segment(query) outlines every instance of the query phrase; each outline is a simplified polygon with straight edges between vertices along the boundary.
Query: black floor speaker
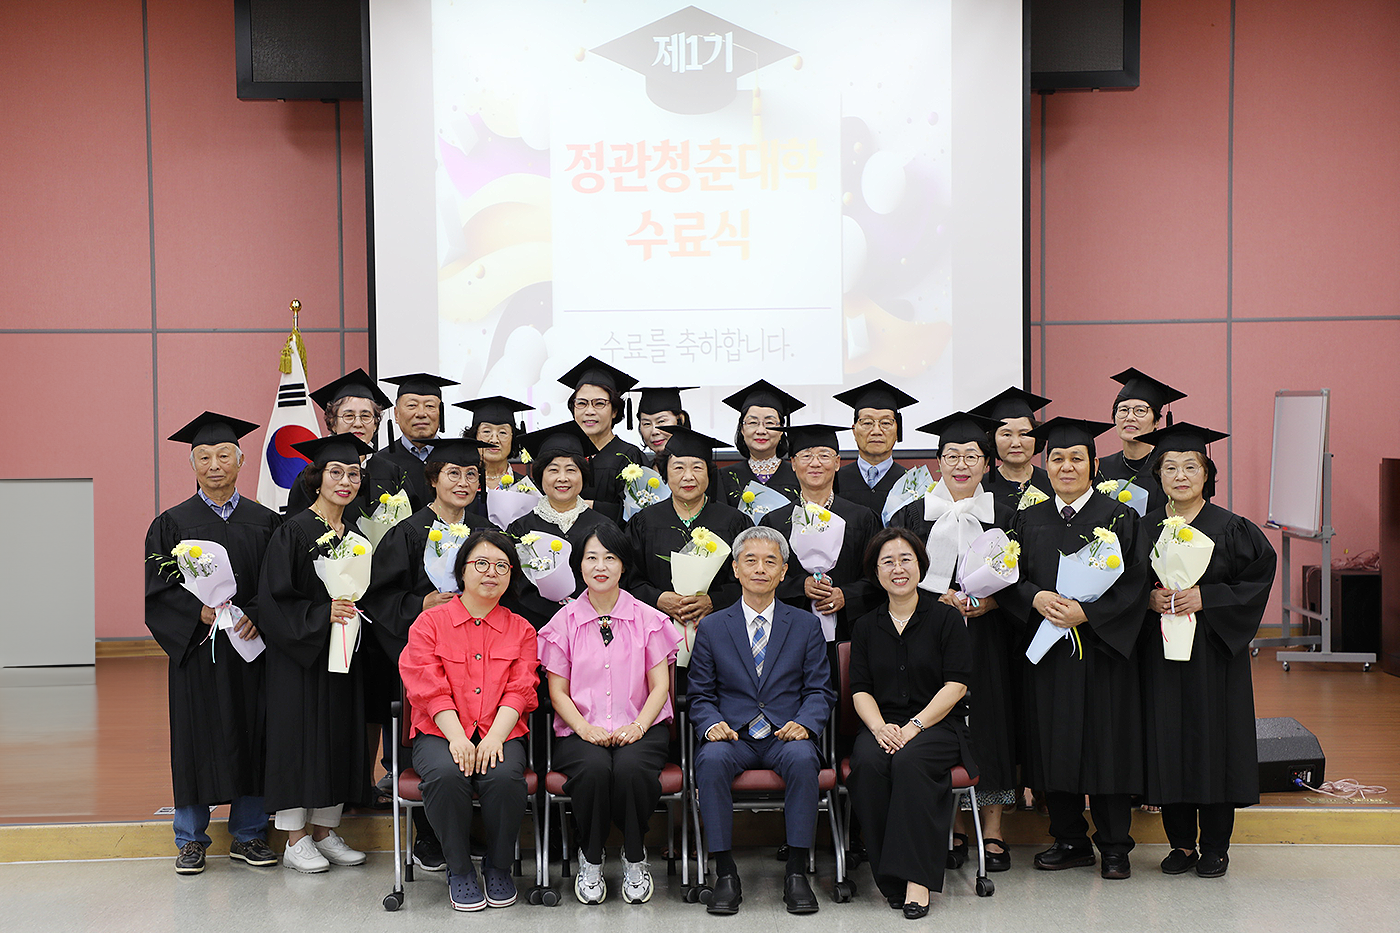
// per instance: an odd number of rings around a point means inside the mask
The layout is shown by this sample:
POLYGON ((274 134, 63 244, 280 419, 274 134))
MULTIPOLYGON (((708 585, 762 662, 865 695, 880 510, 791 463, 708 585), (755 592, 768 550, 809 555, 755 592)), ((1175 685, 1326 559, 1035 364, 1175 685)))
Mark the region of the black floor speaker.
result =
POLYGON ((1325 758, 1317 738, 1295 719, 1288 717, 1256 719, 1256 732, 1260 789, 1261 793, 1296 791, 1305 790, 1296 781, 1318 788, 1325 779, 1325 758))

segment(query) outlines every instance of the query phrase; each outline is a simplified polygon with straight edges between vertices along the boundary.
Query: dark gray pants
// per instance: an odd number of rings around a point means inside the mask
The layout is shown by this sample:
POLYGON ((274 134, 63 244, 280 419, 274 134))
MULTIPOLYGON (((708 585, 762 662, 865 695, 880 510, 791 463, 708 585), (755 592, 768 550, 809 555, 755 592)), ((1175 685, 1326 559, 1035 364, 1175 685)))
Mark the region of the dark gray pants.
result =
POLYGON ((503 746, 503 761, 483 774, 464 775, 452 758, 448 741, 440 736, 421 733, 414 738, 413 765, 420 777, 420 788, 428 818, 439 838, 447 865, 454 874, 466 874, 471 868, 470 843, 474 791, 480 800, 486 832, 487 852, 492 865, 509 871, 514 861, 514 849, 527 806, 528 796, 523 774, 527 758, 524 738, 509 739, 503 746))
POLYGON ((1161 810, 1163 828, 1173 848, 1191 850, 1197 848, 1197 834, 1199 825, 1199 849, 1204 854, 1224 854, 1228 852, 1235 818, 1235 805, 1230 803, 1196 804, 1179 803, 1162 805, 1161 810))

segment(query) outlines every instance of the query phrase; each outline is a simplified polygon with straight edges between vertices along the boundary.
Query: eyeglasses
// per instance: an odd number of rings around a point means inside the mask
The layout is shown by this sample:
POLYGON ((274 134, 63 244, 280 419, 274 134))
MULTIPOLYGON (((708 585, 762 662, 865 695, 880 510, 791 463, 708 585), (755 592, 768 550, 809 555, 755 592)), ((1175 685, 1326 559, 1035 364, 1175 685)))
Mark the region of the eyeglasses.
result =
POLYGON ((353 484, 359 484, 363 480, 360 471, 356 470, 347 471, 340 468, 332 468, 325 471, 325 476, 335 483, 339 483, 343 480, 347 480, 353 484))
POLYGON ((337 421, 347 424, 367 423, 367 424, 376 422, 379 416, 372 412, 362 412, 358 413, 350 412, 342 412, 337 417, 337 421))
POLYGON ((794 462, 805 465, 815 462, 824 466, 829 465, 837 461, 838 457, 834 453, 824 452, 816 453, 807 451, 798 454, 793 457, 794 462))
POLYGON ((1189 478, 1194 478, 1200 475, 1203 471, 1201 465, 1194 463, 1189 463, 1179 467, 1175 465, 1164 464, 1161 468, 1162 475, 1167 476, 1173 476, 1178 474, 1182 474, 1189 478))
POLYGON ((1139 418, 1143 418, 1149 416, 1153 410, 1149 407, 1140 405, 1138 406, 1119 406, 1115 411, 1115 418, 1125 418, 1129 416, 1139 418))
POLYGON ((856 426, 864 430, 871 430, 877 427, 884 431, 893 431, 897 426, 896 420, 891 419, 883 419, 877 420, 869 418, 863 418, 856 422, 856 426))
POLYGON ((511 569, 511 564, 505 560, 492 561, 486 558, 478 558, 470 562, 477 572, 484 575, 490 569, 494 568, 497 575, 504 576, 509 574, 511 569))
POLYGON ((591 410, 601 411, 610 407, 612 403, 610 399, 606 398, 596 399, 585 399, 579 398, 574 400, 573 405, 574 410, 581 412, 591 410))
POLYGON ((450 482, 455 484, 465 479, 467 482, 472 483, 479 481, 479 472, 474 468, 469 468, 465 470, 457 469, 446 469, 442 471, 441 476, 445 478, 450 482))
POLYGON ((877 567, 880 572, 885 573, 891 572, 897 567, 902 568, 906 568, 917 565, 917 559, 912 555, 905 555, 897 559, 893 558, 881 558, 877 563, 877 567))
POLYGON ((766 419, 761 421, 756 419, 746 418, 741 423, 743 428, 754 430, 761 428, 769 430, 775 430, 781 427, 780 421, 776 419, 766 419))
POLYGON ((942 455, 939 459, 942 464, 951 467, 961 464, 969 466, 975 466, 985 459, 984 455, 980 453, 964 454, 965 455, 946 454, 942 455))

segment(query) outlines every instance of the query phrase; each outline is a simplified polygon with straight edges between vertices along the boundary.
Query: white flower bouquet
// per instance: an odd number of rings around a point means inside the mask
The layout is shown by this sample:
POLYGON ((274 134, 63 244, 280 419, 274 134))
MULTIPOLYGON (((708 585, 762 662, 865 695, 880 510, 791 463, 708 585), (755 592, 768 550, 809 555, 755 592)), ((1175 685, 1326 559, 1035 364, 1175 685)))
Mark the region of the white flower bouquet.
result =
MULTIPOLYGON (((1176 591, 1185 590, 1195 585, 1207 569, 1215 546, 1213 540, 1190 526, 1181 516, 1170 516, 1162 524, 1162 530, 1152 550, 1151 565, 1164 587, 1176 591)), ((1196 626, 1195 614, 1180 615, 1168 612, 1160 615, 1164 656, 1167 660, 1190 661, 1196 626)))

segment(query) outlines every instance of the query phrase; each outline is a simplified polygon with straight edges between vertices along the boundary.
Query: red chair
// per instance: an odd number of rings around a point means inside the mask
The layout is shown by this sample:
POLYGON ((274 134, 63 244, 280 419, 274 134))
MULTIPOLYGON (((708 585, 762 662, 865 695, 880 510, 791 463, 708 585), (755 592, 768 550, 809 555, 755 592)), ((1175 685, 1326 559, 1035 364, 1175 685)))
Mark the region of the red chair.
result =
MULTIPOLYGON (((410 764, 402 767, 399 757, 399 745, 411 746, 411 707, 406 696, 402 700, 391 704, 391 734, 399 735, 400 741, 394 743, 391 751, 392 783, 392 809, 394 856, 394 889, 383 898, 383 906, 388 911, 396 911, 403 905, 405 898, 404 880, 413 881, 412 851, 414 842, 412 820, 407 818, 413 809, 424 804, 419 788, 420 778, 410 764), (400 821, 405 819, 409 828, 404 830, 400 821)), ((538 781, 530 755, 524 775, 533 827, 536 855, 535 887, 526 893, 526 899, 533 904, 542 904, 544 891, 541 882, 541 823, 538 799, 538 781)), ((517 838, 514 872, 518 877, 521 873, 520 846, 517 838)))
MULTIPOLYGON (((985 860, 985 845, 975 791, 979 778, 970 776, 963 764, 957 764, 950 772, 953 796, 952 804, 955 816, 963 796, 969 797, 977 841, 978 865, 975 886, 977 897, 993 896, 995 889, 994 882, 988 877, 985 860)), ((854 708, 850 683, 851 644, 847 641, 837 645, 839 688, 839 710, 837 718, 840 734, 853 737, 863 725, 854 708)), ((849 757, 840 761, 841 784, 839 794, 845 798, 847 827, 850 820, 850 800, 848 783, 851 770, 849 757)), ((952 829, 950 825, 949 851, 953 846, 952 829)))
MULTIPOLYGON (((660 774, 662 794, 661 799, 667 814, 668 874, 675 874, 675 825, 678 815, 681 831, 682 884, 689 885, 689 837, 685 808, 686 745, 682 742, 682 762, 678 765, 669 761, 664 765, 660 774)), ((561 875, 566 878, 571 876, 570 863, 571 846, 568 835, 567 807, 573 800, 563 791, 568 775, 552 770, 552 750, 554 738, 552 723, 546 721, 548 759, 544 790, 544 814, 557 805, 559 810, 562 839, 561 875)), ((675 667, 670 668, 670 687, 673 715, 670 725, 670 735, 673 740, 687 729, 682 704, 677 703, 675 667)), ((548 889, 548 857, 550 834, 549 821, 546 817, 543 821, 543 857, 539 885, 548 889)))

